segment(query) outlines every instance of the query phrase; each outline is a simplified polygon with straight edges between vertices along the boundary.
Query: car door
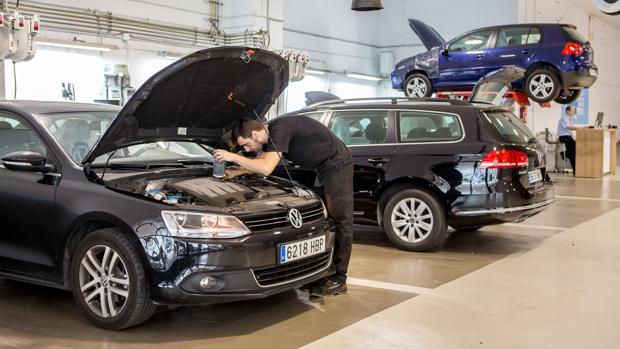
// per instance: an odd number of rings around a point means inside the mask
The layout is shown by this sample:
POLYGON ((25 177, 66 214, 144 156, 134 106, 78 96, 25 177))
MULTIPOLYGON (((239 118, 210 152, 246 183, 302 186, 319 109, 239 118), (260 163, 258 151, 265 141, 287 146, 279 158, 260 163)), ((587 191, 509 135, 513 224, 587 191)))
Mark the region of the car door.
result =
POLYGON ((390 169, 391 173, 412 178, 422 178, 431 182, 452 199, 470 191, 469 183, 474 170, 469 156, 479 151, 479 143, 466 144, 462 142, 465 137, 465 129, 460 115, 452 112, 421 110, 400 110, 398 114, 398 146, 394 163, 390 169))
MULTIPOLYGON (((54 173, 43 174, 39 172, 35 172, 7 169, 4 164, 0 161, 0 208, 2 223, 0 230, 0 270, 9 271, 52 278, 55 269, 49 237, 55 225, 53 212, 56 187, 59 175, 54 173)), ((40 137, 30 124, 23 117, 4 111, 0 111, 0 159, 15 151, 32 151, 48 157, 47 164, 53 164, 57 163, 40 137)))
POLYGON ((502 28, 499 30, 493 47, 488 49, 487 60, 487 65, 490 71, 503 67, 512 65, 527 68, 534 55, 536 48, 540 45, 541 39, 541 29, 535 26, 512 26, 502 28))
POLYGON ((439 76, 435 83, 436 88, 447 89, 461 87, 473 86, 479 78, 485 74, 486 64, 486 50, 493 33, 493 29, 485 29, 472 32, 464 35, 451 41, 439 56, 439 76))
POLYGON ((328 128, 345 143, 350 150, 354 161, 354 194, 355 204, 354 211, 357 216, 364 216, 369 219, 376 219, 376 208, 369 201, 377 190, 385 180, 385 175, 392 163, 396 149, 394 142, 395 130, 393 113, 386 110, 376 110, 339 110, 333 111, 327 121, 328 128))

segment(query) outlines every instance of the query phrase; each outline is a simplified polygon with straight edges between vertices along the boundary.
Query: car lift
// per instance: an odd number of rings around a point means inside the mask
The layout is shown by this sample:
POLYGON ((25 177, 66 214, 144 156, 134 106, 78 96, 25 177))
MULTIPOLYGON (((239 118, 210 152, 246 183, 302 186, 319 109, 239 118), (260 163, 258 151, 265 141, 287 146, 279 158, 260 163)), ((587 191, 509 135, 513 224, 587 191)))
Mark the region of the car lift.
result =
MULTIPOLYGON (((523 123, 527 123, 528 115, 528 108, 531 104, 527 95, 525 92, 517 91, 508 91, 504 96, 505 101, 504 106, 511 107, 514 102, 519 106, 519 117, 523 123)), ((436 95, 437 98, 449 98, 456 99, 467 100, 471 94, 471 91, 444 91, 442 92, 437 92, 436 95)), ((542 107, 551 107, 551 102, 545 103, 538 103, 542 107)))

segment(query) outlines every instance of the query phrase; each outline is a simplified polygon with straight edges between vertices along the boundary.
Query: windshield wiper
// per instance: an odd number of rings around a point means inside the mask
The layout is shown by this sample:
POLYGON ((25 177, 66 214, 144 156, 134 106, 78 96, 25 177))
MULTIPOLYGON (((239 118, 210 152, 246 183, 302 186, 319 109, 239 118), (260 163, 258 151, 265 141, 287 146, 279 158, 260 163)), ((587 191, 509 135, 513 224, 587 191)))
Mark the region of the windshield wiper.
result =
MULTIPOLYGON (((181 163, 163 163, 145 164, 129 163, 125 164, 121 163, 117 163, 113 164, 108 164, 106 168, 115 169, 135 169, 139 170, 142 169, 147 170, 155 168, 168 167, 184 167, 185 165, 181 163)), ((94 165, 90 168, 98 168, 105 167, 104 165, 94 165)))
POLYGON ((213 164, 213 161, 202 160, 192 159, 180 159, 176 162, 185 165, 194 165, 213 164))

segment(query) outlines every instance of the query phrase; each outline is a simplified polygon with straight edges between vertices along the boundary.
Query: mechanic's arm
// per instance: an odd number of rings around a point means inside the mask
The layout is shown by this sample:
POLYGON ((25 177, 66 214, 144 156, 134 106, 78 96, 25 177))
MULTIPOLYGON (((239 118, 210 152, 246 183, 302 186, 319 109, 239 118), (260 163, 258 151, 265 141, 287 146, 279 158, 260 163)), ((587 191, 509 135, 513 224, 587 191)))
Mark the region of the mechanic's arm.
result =
POLYGON ((269 176, 275 168, 280 160, 281 153, 275 152, 264 152, 258 157, 254 159, 247 158, 238 154, 231 153, 224 150, 219 149, 214 152, 214 157, 216 161, 224 161, 233 162, 242 167, 242 168, 251 172, 260 174, 265 176, 269 176))

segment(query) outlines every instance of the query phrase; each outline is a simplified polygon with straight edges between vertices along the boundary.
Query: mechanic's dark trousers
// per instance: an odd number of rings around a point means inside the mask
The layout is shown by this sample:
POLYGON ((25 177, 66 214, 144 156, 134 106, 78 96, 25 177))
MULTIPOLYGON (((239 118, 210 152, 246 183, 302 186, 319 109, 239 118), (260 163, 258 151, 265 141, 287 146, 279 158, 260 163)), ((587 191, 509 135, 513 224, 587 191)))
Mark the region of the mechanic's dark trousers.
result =
POLYGON ((339 166, 333 166, 329 169, 317 171, 317 175, 322 184, 326 207, 329 214, 336 223, 335 231, 336 231, 335 243, 333 255, 333 261, 336 268, 336 274, 329 278, 335 281, 345 282, 352 249, 353 231, 353 163, 351 159, 339 166))
POLYGON ((576 154, 576 144, 572 136, 560 136, 559 139, 560 142, 564 143, 564 144, 566 148, 566 156, 569 160, 573 169, 574 173, 576 170, 575 164, 576 154))

